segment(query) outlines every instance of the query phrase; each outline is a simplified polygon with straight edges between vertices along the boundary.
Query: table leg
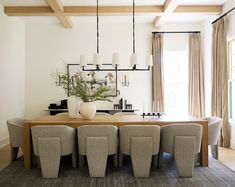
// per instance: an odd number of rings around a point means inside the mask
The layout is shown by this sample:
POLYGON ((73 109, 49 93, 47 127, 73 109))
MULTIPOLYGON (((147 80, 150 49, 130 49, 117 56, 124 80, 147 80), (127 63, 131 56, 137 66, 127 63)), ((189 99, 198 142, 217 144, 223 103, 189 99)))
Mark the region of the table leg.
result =
POLYGON ((202 123, 203 130, 202 139, 201 154, 201 160, 200 158, 201 164, 200 162, 201 166, 206 167, 208 167, 208 122, 206 121, 202 123))
POLYGON ((31 139, 30 134, 30 125, 28 122, 24 127, 24 166, 26 170, 30 169, 31 167, 31 142, 30 137, 31 139))

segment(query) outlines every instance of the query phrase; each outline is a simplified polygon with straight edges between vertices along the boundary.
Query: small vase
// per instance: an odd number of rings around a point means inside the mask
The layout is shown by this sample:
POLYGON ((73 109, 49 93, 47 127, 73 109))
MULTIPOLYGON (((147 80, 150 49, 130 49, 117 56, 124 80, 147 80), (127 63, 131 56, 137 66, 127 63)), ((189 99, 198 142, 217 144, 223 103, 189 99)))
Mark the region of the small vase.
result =
POLYGON ((79 99, 78 101, 77 97, 73 96, 69 96, 68 99, 68 109, 69 117, 73 118, 77 118, 79 109, 79 99))
POLYGON ((96 105, 92 102, 83 102, 85 103, 81 103, 80 108, 80 112, 81 116, 85 119, 93 119, 96 113, 96 105))

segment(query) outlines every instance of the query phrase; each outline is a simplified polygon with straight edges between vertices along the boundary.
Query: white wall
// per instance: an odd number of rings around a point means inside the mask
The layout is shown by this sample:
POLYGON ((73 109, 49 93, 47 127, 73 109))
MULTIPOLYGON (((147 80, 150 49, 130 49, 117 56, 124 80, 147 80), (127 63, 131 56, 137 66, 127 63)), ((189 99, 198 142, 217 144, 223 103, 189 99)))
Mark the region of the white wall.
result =
MULTIPOLYGON (((58 102, 62 99, 67 98, 62 88, 56 87, 52 78, 51 75, 59 61, 63 59, 68 63, 74 63, 77 61, 80 54, 84 54, 91 58, 96 49, 96 27, 95 23, 83 23, 77 24, 75 28, 71 29, 65 29, 57 24, 39 24, 27 23, 26 27, 26 110, 27 118, 34 118, 47 113, 42 110, 46 109, 49 103, 58 102)), ((100 23, 100 52, 102 53, 105 64, 110 62, 112 53, 117 52, 121 54, 121 62, 123 66, 128 66, 130 54, 132 53, 132 27, 130 23, 100 23)), ((131 83, 129 87, 121 87, 121 74, 119 74, 118 84, 121 95, 115 99, 113 103, 101 102, 97 103, 98 108, 112 108, 115 102, 122 97, 128 100, 129 103, 133 104, 133 108, 138 108, 142 113, 143 102, 150 104, 151 96, 151 72, 136 72, 129 74, 131 83)), ((156 31, 158 29, 153 29, 151 24, 137 23, 136 26, 136 48, 137 52, 140 56, 140 61, 144 66, 145 56, 143 55, 151 53, 151 41, 152 31, 156 31)), ((173 31, 177 30, 201 30, 201 24, 169 24, 160 29, 163 30, 173 31)), ((182 44, 177 41, 169 41, 171 46, 173 42, 179 46, 182 44)))
POLYGON ((3 8, 0 4, 0 83, 1 87, 0 96, 0 147, 8 143, 8 133, 6 124, 6 120, 10 118, 17 117, 24 117, 25 101, 25 36, 24 23, 20 19, 7 17, 3 12, 3 8))
MULTIPOLYGON (((55 86, 54 81, 51 76, 58 62, 62 59, 64 59, 66 63, 75 63, 79 58, 79 54, 85 54, 89 58, 90 62, 93 54, 96 50, 96 30, 95 23, 82 23, 71 29, 65 29, 56 24, 26 24, 26 99, 26 109, 27 117, 32 118, 45 114, 44 109, 46 109, 49 103, 58 102, 66 97, 63 89, 55 86)), ((129 62, 129 58, 132 52, 132 28, 130 24, 122 23, 124 24, 103 23, 100 27, 100 51, 106 64, 111 62, 112 53, 117 52, 121 54, 121 62, 123 66, 128 66, 129 62)), ((97 104, 98 108, 113 108, 113 104, 117 103, 117 99, 123 98, 128 100, 128 103, 133 104, 133 108, 142 109, 143 101, 150 102, 151 94, 151 81, 149 72, 138 72, 134 73, 130 73, 130 86, 124 89, 121 85, 121 75, 119 75, 118 88, 121 92, 121 94, 118 98, 114 99, 114 103, 100 102, 97 104)), ((143 54, 140 58, 140 62, 144 65, 144 54, 150 54, 151 52, 151 34, 150 25, 146 24, 136 24, 136 49, 138 54, 143 54)))

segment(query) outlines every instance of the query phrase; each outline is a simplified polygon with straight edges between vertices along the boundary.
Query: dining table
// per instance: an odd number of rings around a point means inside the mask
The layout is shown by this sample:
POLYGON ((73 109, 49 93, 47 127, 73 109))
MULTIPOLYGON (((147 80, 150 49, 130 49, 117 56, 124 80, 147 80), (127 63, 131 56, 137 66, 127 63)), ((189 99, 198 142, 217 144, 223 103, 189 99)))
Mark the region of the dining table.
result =
POLYGON ((78 127, 84 125, 114 125, 118 127, 125 125, 157 125, 162 126, 170 124, 174 124, 185 123, 187 124, 192 123, 196 123, 202 125, 203 132, 202 133, 201 149, 200 156, 200 165, 204 167, 208 167, 208 121, 202 118, 195 118, 188 116, 173 115, 151 116, 131 115, 126 114, 122 115, 96 115, 93 119, 89 120, 83 119, 81 115, 76 118, 72 118, 68 116, 62 115, 46 116, 42 116, 35 119, 30 120, 25 124, 24 129, 24 166, 26 170, 30 169, 32 167, 33 159, 33 150, 31 129, 33 126, 50 125, 64 125, 72 127, 76 129, 78 127))

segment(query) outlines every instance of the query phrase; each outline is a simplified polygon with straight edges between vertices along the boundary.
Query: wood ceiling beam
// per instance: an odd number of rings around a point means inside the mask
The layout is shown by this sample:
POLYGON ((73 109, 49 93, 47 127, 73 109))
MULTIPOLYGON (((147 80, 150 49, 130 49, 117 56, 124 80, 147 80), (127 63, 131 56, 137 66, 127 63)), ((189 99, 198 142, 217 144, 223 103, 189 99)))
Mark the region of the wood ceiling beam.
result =
POLYGON ((64 8, 60 0, 47 0, 47 2, 50 7, 53 11, 60 22, 64 28, 72 28, 73 26, 73 24, 71 18, 64 15, 64 8))
MULTIPOLYGON (((56 15, 52 8, 48 6, 5 6, 4 9, 5 14, 9 16, 54 16, 56 15)), ((173 13, 182 14, 180 13, 189 14, 198 14, 196 13, 205 14, 214 14, 216 15, 222 12, 222 6, 178 6, 173 13)), ((64 6, 64 11, 63 15, 68 16, 94 16, 96 13, 96 6, 64 6)), ((99 10, 100 15, 105 15, 109 16, 114 15, 120 16, 125 15, 131 15, 132 13, 132 6, 101 6, 100 5, 99 10)), ((137 15, 148 14, 160 15, 164 14, 164 6, 136 6, 135 10, 137 15)))
POLYGON ((153 23, 154 28, 155 27, 159 27, 164 23, 166 19, 164 19, 164 15, 173 13, 175 9, 176 9, 179 4, 180 0, 166 0, 164 4, 164 13, 165 14, 163 15, 159 17, 159 16, 156 17, 153 23))

